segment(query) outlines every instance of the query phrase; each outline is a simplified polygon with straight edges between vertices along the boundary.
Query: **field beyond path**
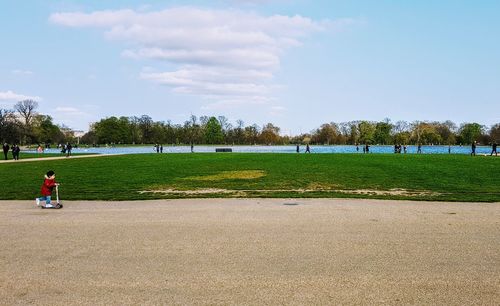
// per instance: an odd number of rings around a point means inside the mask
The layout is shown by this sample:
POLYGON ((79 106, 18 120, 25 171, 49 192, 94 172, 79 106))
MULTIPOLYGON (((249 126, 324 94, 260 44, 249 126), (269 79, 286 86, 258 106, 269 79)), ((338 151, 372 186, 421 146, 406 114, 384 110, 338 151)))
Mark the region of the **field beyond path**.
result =
POLYGON ((475 202, 500 202, 500 182, 497 175, 500 169, 500 159, 488 156, 436 155, 366 154, 302 154, 242 153, 233 154, 196 153, 192 154, 144 154, 108 156, 92 155, 100 158, 64 158, 60 160, 43 159, 31 162, 0 163, 0 200, 23 200, 34 199, 39 193, 44 174, 49 170, 55 171, 57 181, 61 184, 60 195, 63 200, 144 200, 172 198, 364 198, 475 202))
POLYGON ((35 208, 33 201, 0 201, 0 301, 7 305, 25 304, 52 305, 85 304, 89 305, 186 304, 248 304, 261 305, 292 304, 497 304, 500 298, 500 203, 466 203, 387 201, 347 199, 188 199, 123 202, 66 202, 63 210, 43 210, 35 208))

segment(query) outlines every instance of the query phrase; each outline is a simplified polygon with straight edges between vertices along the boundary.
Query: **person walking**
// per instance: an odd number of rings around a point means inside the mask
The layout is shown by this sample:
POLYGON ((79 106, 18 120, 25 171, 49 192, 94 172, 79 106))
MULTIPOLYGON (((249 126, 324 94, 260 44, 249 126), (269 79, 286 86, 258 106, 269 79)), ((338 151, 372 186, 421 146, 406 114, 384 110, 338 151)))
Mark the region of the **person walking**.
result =
POLYGON ((299 153, 300 152, 300 148, 298 143, 296 146, 296 153, 299 153))
POLYGON ((476 146, 476 141, 474 141, 471 146, 471 156, 476 156, 476 148, 477 144, 476 146))
POLYGON ((309 144, 306 144, 306 149, 305 153, 312 153, 310 152, 310 148, 309 144))
POLYGON ((69 143, 67 143, 66 149, 67 147, 66 155, 67 153, 66 157, 70 157, 72 152, 72 145, 69 143))
POLYGON ((20 150, 19 146, 16 144, 15 143, 12 147, 12 151, 13 159, 15 160, 19 160, 19 156, 20 150))
POLYGON ((365 144, 365 152, 368 153, 369 153, 369 147, 371 147, 367 144, 365 144))
POLYGON ((492 151, 490 155, 491 157, 493 154, 494 152, 496 157, 497 155, 497 144, 498 143, 494 142, 492 144, 492 151))
POLYGON ((422 154, 422 146, 419 142, 417 149, 417 154, 422 154))
POLYGON ((6 143, 4 143, 3 146, 3 151, 5 159, 6 160, 8 160, 8 153, 10 148, 8 144, 6 143))
POLYGON ((163 145, 160 145, 160 153, 163 153, 163 145))
POLYGON ((192 142, 190 147, 191 153, 194 153, 194 145, 192 142))

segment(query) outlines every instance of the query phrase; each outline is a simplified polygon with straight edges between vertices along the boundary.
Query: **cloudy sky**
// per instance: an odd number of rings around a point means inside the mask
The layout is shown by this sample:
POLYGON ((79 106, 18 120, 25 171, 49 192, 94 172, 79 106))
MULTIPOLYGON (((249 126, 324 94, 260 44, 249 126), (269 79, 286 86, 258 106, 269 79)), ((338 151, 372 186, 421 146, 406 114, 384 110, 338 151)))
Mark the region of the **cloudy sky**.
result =
POLYGON ((234 122, 240 118, 247 124, 272 122, 281 127, 284 134, 307 132, 326 122, 363 119, 380 120, 388 117, 394 120, 452 120, 458 123, 474 121, 489 125, 500 121, 500 2, 492 0, 470 1, 461 0, 423 1, 290 0, 134 1, 130 0, 54 1, 0 1, 0 108, 11 108, 16 101, 28 98, 38 100, 41 112, 51 114, 57 123, 87 131, 89 123, 107 116, 126 116, 148 114, 155 119, 181 123, 191 115, 224 115, 234 122))

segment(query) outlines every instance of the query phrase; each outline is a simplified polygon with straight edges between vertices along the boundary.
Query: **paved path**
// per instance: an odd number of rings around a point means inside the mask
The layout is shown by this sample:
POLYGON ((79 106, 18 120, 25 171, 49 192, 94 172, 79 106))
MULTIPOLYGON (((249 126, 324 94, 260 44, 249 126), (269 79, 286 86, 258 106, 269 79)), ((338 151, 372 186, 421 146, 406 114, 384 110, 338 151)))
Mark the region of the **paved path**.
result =
POLYGON ((46 157, 32 158, 28 158, 16 160, 11 159, 7 160, 0 160, 0 163, 16 163, 23 162, 42 161, 53 160, 70 159, 87 158, 102 157, 109 156, 124 155, 122 154, 90 154, 86 155, 73 155, 69 157, 64 156, 46 157))
POLYGON ((185 304, 316 305, 347 304, 385 305, 398 304, 498 305, 500 301, 500 203, 462 203, 321 199, 288 200, 278 199, 198 199, 125 202, 66 202, 63 210, 40 210, 30 201, 0 201, 0 305, 66 305, 79 304, 94 305, 185 304))

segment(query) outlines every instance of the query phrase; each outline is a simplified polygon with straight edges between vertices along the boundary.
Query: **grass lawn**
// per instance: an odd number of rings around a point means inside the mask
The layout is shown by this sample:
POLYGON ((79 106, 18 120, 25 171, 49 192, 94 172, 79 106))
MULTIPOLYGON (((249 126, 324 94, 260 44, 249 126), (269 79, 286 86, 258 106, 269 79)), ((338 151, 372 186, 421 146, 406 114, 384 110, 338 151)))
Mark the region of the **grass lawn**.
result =
POLYGON ((500 183, 499 179, 500 159, 492 157, 456 155, 330 154, 235 154, 197 153, 191 154, 144 154, 113 156, 85 159, 72 159, 0 164, 0 199, 33 199, 38 195, 44 173, 52 168, 57 174, 57 180, 61 183, 60 198, 70 200, 116 200, 203 197, 344 197, 456 201, 500 201, 500 183))

